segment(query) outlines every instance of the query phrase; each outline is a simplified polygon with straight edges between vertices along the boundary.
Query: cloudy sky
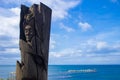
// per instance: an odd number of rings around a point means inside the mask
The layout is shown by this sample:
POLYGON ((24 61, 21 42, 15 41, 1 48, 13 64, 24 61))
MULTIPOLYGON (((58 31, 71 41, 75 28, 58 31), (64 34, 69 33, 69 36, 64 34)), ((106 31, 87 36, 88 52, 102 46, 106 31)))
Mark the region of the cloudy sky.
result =
POLYGON ((39 4, 39 2, 42 2, 51 8, 53 12, 52 13, 51 31, 50 44, 49 60, 49 64, 120 64, 120 0, 0 0, 0 65, 7 64, 16 64, 16 60, 20 60, 19 39, 19 29, 20 9, 20 5, 23 4, 30 6, 34 3, 39 4))

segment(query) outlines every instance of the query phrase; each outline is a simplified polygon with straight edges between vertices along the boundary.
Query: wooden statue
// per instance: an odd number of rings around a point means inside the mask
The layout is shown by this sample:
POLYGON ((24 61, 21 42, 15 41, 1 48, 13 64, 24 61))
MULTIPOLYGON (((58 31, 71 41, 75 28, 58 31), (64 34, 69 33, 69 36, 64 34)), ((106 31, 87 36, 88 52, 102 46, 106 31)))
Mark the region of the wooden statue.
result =
POLYGON ((48 58, 49 46, 50 32, 51 16, 51 12, 52 12, 50 8, 45 5, 41 3, 40 4, 40 5, 35 4, 30 7, 30 8, 23 5, 21 5, 20 23, 20 40, 19 45, 20 43, 21 58, 21 62, 17 61, 16 68, 16 80, 47 80, 48 70, 48 58))

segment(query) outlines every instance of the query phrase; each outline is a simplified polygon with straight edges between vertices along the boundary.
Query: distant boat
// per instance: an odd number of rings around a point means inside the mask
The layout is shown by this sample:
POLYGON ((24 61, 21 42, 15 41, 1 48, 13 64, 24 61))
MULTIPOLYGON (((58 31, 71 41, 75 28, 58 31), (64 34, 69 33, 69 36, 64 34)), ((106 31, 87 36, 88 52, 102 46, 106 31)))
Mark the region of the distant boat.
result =
POLYGON ((96 69, 83 69, 81 70, 68 70, 69 73, 85 73, 92 72, 96 72, 96 69))

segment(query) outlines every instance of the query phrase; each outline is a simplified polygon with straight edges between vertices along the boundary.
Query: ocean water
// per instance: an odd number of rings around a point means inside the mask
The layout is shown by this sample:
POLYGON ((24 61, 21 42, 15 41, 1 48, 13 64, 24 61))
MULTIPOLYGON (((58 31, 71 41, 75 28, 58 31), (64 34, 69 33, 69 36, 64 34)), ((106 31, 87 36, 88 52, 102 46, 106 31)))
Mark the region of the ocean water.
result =
MULTIPOLYGON (((120 65, 49 65, 48 72, 48 80, 120 80, 120 65)), ((15 70, 15 65, 0 65, 0 78, 7 78, 11 75, 10 72, 14 72, 15 70)))

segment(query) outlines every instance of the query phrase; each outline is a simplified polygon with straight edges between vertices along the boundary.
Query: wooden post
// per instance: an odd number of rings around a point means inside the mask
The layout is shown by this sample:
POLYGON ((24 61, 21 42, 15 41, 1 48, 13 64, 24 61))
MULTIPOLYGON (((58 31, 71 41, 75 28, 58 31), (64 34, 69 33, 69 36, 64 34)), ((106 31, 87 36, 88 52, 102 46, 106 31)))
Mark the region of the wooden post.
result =
POLYGON ((51 16, 52 10, 44 4, 40 3, 40 5, 34 4, 30 7, 31 8, 24 6, 26 5, 21 5, 20 23, 20 42, 19 42, 21 54, 21 62, 17 61, 16 68, 16 80, 47 80, 48 74, 48 60, 49 46, 50 34, 51 16))

